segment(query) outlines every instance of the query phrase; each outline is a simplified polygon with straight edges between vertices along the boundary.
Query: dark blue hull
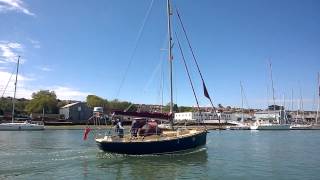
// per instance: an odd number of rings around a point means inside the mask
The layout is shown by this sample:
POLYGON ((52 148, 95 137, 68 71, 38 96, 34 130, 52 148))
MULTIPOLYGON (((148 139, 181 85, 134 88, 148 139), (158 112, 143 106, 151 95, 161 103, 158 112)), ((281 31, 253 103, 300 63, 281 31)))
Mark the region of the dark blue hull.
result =
POLYGON ((98 145, 100 149, 106 152, 116 153, 123 154, 131 154, 135 155, 146 154, 156 154, 171 153, 195 148, 203 146, 206 144, 206 139, 207 133, 208 132, 204 131, 203 132, 190 136, 174 139, 157 141, 141 142, 97 142, 98 145))

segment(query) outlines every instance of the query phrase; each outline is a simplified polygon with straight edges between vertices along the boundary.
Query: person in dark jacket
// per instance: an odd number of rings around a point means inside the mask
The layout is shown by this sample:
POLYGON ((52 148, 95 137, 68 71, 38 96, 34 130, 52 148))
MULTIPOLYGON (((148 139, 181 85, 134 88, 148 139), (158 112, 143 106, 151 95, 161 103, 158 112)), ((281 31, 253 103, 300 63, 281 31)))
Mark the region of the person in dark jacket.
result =
POLYGON ((116 121, 115 130, 117 134, 120 138, 123 138, 124 134, 124 129, 120 120, 118 118, 116 121))

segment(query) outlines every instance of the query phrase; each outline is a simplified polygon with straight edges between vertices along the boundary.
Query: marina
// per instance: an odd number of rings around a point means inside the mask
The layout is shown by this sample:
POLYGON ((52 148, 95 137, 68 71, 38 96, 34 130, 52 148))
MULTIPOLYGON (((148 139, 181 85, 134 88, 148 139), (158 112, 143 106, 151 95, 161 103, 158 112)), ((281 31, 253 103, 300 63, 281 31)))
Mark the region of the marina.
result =
POLYGON ((167 179, 267 179, 319 179, 320 151, 320 83, 319 60, 320 2, 298 1, 257 1, 239 2, 211 1, 143 0, 139 1, 117 0, 82 2, 65 1, 64 3, 52 1, 0 0, 0 18, 6 26, 0 27, 0 179, 167 179))

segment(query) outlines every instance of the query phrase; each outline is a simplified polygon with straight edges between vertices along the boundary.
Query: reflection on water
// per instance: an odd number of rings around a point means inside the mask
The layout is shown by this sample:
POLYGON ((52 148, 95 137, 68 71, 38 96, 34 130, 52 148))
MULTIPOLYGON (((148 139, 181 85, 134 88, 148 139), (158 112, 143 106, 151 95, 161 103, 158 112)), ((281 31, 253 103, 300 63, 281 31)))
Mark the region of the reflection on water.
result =
POLYGON ((189 170, 190 172, 191 170, 196 178, 198 174, 206 174, 203 172, 207 170, 207 150, 204 146, 204 148, 198 149, 192 151, 179 153, 175 154, 151 155, 127 155, 111 154, 102 152, 97 154, 97 167, 107 171, 114 174, 116 179, 123 179, 129 177, 135 179, 140 179, 143 177, 147 179, 175 179, 180 178, 187 174, 187 177, 190 178, 189 170))

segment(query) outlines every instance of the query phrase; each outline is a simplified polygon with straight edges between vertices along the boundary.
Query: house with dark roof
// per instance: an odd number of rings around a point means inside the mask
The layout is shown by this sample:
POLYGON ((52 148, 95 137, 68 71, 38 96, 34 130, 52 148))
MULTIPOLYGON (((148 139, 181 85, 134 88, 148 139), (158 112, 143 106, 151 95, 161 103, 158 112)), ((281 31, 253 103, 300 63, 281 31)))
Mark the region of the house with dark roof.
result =
POLYGON ((64 115, 65 119, 75 124, 82 124, 86 123, 89 118, 93 115, 93 110, 87 106, 88 105, 84 102, 77 102, 69 104, 68 104, 64 106, 59 109, 59 113, 64 115))

